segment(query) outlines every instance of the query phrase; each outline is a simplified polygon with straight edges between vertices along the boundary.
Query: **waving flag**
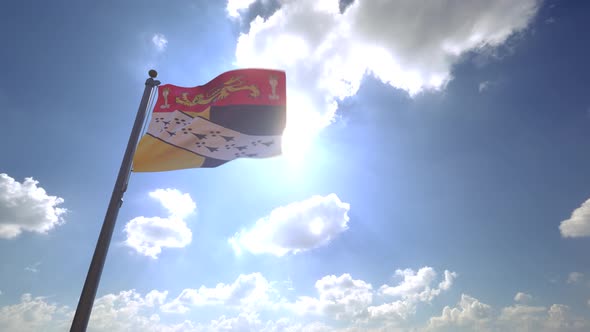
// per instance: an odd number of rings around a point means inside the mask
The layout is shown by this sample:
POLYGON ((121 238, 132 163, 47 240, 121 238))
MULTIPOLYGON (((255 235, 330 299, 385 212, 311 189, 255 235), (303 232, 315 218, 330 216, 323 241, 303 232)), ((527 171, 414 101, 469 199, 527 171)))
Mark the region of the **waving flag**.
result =
POLYGON ((223 73, 205 85, 191 88, 186 88, 167 84, 159 87, 158 96, 147 131, 139 143, 133 160, 133 172, 150 172, 202 167, 215 167, 237 158, 265 158, 281 154, 281 138, 286 122, 286 81, 284 72, 264 69, 243 69, 223 73))

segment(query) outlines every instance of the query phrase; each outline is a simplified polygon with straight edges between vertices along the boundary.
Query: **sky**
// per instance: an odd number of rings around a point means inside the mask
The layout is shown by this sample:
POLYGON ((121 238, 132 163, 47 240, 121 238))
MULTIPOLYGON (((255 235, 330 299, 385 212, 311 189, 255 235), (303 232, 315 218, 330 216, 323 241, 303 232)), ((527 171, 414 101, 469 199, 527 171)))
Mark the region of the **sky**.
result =
POLYGON ((455 1, 365 0, 91 1, 2 1, 0 3, 1 72, 0 105, 0 331, 64 331, 69 329, 150 68, 158 70, 161 83, 190 87, 203 84, 225 71, 240 68, 268 68, 286 71, 288 104, 282 156, 266 159, 238 159, 216 168, 132 174, 118 219, 87 331, 292 331, 590 331, 590 176, 590 100, 587 81, 590 74, 590 3, 585 1, 497 0, 455 1))

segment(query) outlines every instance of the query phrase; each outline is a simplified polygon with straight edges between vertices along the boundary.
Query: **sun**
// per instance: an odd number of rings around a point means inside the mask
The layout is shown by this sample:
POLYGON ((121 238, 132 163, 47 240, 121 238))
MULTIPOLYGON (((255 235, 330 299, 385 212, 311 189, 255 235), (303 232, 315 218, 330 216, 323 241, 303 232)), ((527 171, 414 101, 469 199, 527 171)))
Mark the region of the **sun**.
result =
POLYGON ((311 148, 316 137, 320 130, 326 126, 326 121, 320 112, 316 110, 312 102, 307 98, 301 94, 294 93, 289 95, 287 106, 287 125, 282 138, 282 144, 283 156, 291 163, 297 163, 303 161, 311 148))

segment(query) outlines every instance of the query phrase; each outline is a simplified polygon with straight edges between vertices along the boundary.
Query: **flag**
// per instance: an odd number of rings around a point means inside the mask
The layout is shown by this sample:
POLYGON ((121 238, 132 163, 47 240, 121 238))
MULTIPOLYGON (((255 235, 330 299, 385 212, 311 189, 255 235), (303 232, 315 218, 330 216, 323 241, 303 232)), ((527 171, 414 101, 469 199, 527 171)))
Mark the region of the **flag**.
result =
POLYGON ((146 132, 138 144, 133 163, 133 172, 150 172, 202 167, 216 167, 236 158, 265 158, 281 154, 281 137, 286 124, 286 84, 285 73, 281 71, 261 69, 241 69, 222 73, 207 84, 191 88, 181 87, 169 84, 161 85, 158 89, 156 103, 146 132))

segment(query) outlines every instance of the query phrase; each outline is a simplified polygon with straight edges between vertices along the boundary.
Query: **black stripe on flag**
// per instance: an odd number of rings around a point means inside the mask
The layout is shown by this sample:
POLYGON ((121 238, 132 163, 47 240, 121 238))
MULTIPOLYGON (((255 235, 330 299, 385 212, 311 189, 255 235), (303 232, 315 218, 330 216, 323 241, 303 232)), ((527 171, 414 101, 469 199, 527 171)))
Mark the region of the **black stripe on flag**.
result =
POLYGON ((249 135, 258 135, 263 136, 278 135, 282 134, 286 124, 286 106, 254 105, 232 105, 230 106, 212 106, 210 110, 210 121, 229 129, 249 135))
POLYGON ((206 157, 201 167, 206 168, 212 168, 217 167, 229 161, 227 160, 223 160, 207 157, 206 157))

